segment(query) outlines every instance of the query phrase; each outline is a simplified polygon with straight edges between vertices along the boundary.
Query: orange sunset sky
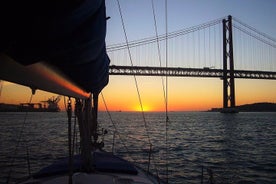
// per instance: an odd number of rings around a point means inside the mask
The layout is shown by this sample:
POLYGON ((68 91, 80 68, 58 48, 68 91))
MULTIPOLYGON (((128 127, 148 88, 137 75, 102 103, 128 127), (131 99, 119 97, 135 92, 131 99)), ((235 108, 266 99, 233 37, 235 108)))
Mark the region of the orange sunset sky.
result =
MULTIPOLYGON (((178 78, 174 77, 168 79, 169 86, 168 91, 168 107, 169 111, 196 111, 207 110, 213 107, 222 107, 222 81, 218 79, 200 78, 178 78)), ((139 102, 133 77, 115 76, 110 76, 110 80, 109 84, 102 92, 106 102, 107 106, 110 111, 116 111, 120 110, 125 111, 138 111, 141 109, 139 102), (122 87, 118 88, 121 84, 125 84, 122 87)), ((276 81, 268 80, 250 80, 240 79, 236 81, 236 105, 259 102, 272 102, 276 103, 276 81)), ((163 93, 162 81, 160 77, 137 77, 144 111, 163 111, 165 108, 163 93)), ((2 103, 14 103, 16 104, 29 101, 31 94, 30 88, 17 85, 12 83, 4 82, 0 99, 2 103)), ((39 102, 53 96, 56 96, 56 94, 49 93, 38 90, 33 97, 32 102, 39 102)), ((100 99, 99 110, 105 110, 104 104, 100 95, 100 99)), ((58 105, 64 110, 64 103, 62 99, 58 105)))

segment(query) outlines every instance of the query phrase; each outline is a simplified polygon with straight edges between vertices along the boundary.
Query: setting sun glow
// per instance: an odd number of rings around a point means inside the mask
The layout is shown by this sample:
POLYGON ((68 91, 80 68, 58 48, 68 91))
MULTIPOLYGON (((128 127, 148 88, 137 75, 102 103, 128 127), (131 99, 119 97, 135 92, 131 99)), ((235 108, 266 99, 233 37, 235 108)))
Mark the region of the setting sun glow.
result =
POLYGON ((134 111, 144 111, 145 112, 154 110, 149 106, 147 105, 141 105, 143 106, 137 105, 134 109, 134 111))
MULTIPOLYGON (((202 111, 210 109, 214 107, 222 107, 222 83, 220 80, 212 79, 194 79, 188 78, 184 79, 178 78, 173 78, 169 80, 168 101, 168 111, 202 111)), ((106 104, 109 111, 142 111, 136 90, 130 78, 126 77, 119 77, 111 76, 109 85, 105 87, 102 92, 105 99, 106 104), (118 84, 119 78, 121 84, 118 84)), ((236 80, 236 104, 239 105, 260 102, 269 102, 276 103, 276 98, 275 93, 276 89, 276 85, 275 81, 240 80, 236 80), (254 87, 254 93, 252 90, 254 87)), ((161 85, 157 78, 147 78, 145 81, 143 78, 139 78, 139 87, 143 109, 143 111, 164 111, 165 107, 164 98, 161 85)), ((30 88, 7 82, 2 82, 2 87, 0 103, 7 103, 18 104, 24 102, 28 102, 31 94, 30 88)), ((32 102, 39 102, 56 95, 38 90, 37 91, 33 98, 32 102)), ((105 111, 106 109, 101 97, 99 99, 99 111, 105 111)), ((64 110, 64 103, 60 101, 59 107, 64 110)))

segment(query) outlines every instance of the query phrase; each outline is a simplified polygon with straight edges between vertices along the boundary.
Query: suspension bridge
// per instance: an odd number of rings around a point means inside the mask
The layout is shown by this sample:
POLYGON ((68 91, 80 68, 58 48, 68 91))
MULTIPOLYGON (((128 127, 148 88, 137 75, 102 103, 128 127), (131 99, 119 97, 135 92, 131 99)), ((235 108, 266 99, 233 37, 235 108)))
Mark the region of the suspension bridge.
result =
POLYGON ((230 16, 212 21, 200 25, 163 35, 143 39, 121 44, 111 45, 106 48, 111 59, 110 75, 126 75, 149 76, 167 76, 190 77, 208 77, 219 78, 223 80, 223 108, 235 107, 235 78, 255 79, 276 80, 276 39, 264 33, 263 33, 235 18, 230 16), (162 63, 165 57, 168 57, 168 63, 162 63), (168 56, 165 56, 167 46, 168 56))

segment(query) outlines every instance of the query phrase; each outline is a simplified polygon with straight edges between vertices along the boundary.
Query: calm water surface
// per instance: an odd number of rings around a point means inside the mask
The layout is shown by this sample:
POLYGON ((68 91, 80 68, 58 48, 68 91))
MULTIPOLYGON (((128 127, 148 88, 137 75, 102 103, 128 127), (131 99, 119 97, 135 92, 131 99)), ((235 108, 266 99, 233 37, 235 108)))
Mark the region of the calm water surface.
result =
MULTIPOLYGON (((144 122, 141 113, 111 112, 112 122, 107 113, 103 112, 98 115, 101 128, 107 129, 108 133, 104 138, 105 150, 114 152, 147 168, 149 157, 149 150, 152 150, 150 170, 165 179, 166 164, 168 164, 169 178, 169 183, 200 183, 203 168, 204 183, 208 182, 207 170, 212 170, 216 183, 276 183, 276 113, 249 113, 227 114, 204 112, 169 112, 167 150, 166 146, 165 133, 166 128, 165 117, 164 113, 145 113, 146 124, 144 122)), ((35 173, 42 167, 47 165, 54 161, 67 155, 67 121, 65 113, 29 113, 25 120, 25 113, 0 113, 0 183, 6 183, 9 176, 12 184, 29 173, 27 159, 29 156, 30 173, 35 173)))

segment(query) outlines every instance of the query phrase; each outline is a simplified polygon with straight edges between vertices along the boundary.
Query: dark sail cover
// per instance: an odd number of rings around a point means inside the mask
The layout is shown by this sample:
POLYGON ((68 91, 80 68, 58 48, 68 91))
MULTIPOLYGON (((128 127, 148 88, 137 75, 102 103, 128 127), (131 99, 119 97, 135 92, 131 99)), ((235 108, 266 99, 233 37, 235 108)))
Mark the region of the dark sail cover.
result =
POLYGON ((1 28, 0 41, 0 53, 3 52, 18 62, 24 65, 28 65, 42 61, 46 62, 54 66, 68 77, 74 82, 88 92, 99 92, 108 82, 108 73, 109 59, 106 53, 105 39, 106 31, 106 19, 105 4, 104 0, 34 0, 30 1, 14 0, 9 0, 1 2, 0 15, 1 28))

